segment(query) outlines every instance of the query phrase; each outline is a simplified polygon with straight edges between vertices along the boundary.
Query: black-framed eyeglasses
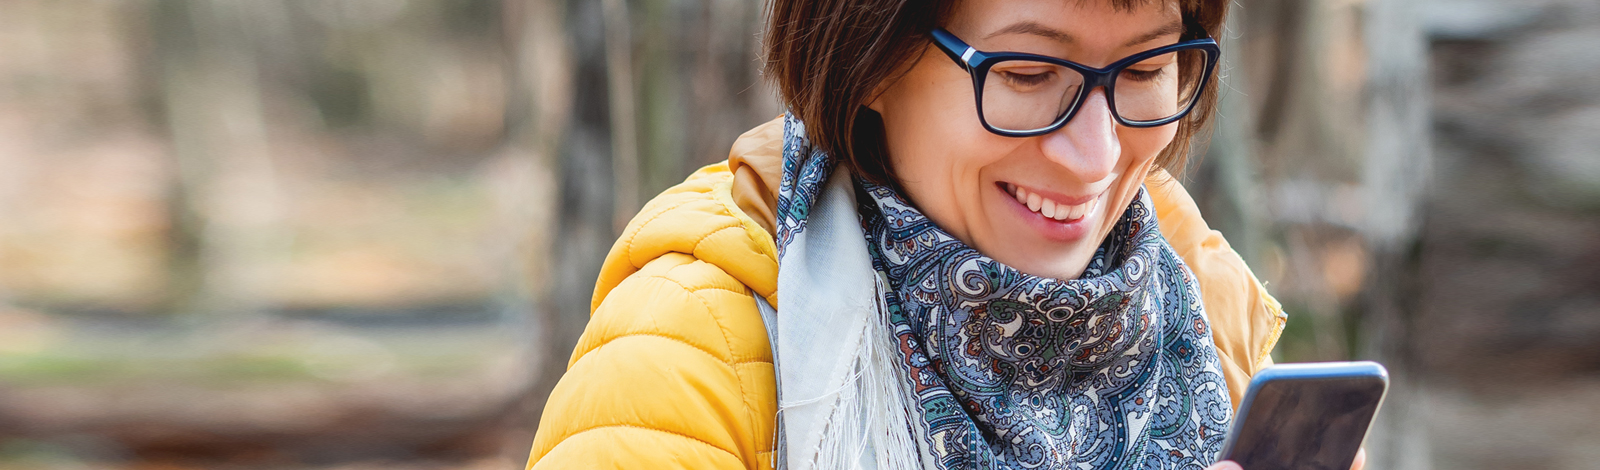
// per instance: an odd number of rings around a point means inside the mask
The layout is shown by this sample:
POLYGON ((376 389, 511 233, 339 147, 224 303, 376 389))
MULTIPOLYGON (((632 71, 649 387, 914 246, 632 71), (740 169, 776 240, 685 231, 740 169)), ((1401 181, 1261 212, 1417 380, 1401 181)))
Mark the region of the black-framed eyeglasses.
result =
POLYGON ((1193 39, 1131 55, 1103 68, 1096 68, 1053 57, 1017 52, 981 52, 941 28, 931 32, 935 43, 953 60, 971 74, 980 121, 988 131, 1002 136, 1029 137, 1050 133, 1064 126, 1074 115, 1093 89, 1103 86, 1111 113, 1119 124, 1131 127, 1155 127, 1178 121, 1193 109, 1221 53, 1217 43, 1211 38, 1193 39))

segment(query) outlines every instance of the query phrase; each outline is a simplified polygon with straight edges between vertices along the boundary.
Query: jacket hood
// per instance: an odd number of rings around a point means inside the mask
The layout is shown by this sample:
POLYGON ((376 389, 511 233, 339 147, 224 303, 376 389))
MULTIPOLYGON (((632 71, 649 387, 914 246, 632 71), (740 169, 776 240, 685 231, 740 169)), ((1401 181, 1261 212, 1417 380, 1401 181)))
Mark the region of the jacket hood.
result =
POLYGON ((778 119, 745 133, 736 142, 728 160, 698 169, 684 181, 659 195, 646 204, 627 226, 604 261, 591 304, 591 314, 617 285, 655 259, 675 253, 689 255, 730 275, 742 285, 724 286, 728 290, 740 292, 747 288, 776 306, 777 253, 772 230, 781 170, 782 119, 778 119))

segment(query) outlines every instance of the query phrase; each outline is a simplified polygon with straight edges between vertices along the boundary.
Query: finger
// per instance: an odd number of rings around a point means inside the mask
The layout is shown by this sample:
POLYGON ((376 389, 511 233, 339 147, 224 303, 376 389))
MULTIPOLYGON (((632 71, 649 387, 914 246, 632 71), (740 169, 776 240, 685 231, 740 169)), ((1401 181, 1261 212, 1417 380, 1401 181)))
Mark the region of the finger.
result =
POLYGON ((1232 461, 1220 461, 1205 470, 1243 470, 1241 466, 1232 461))
POLYGON ((1358 451, 1352 463, 1351 470, 1363 470, 1364 468, 1366 457, 1366 453, 1364 447, 1358 449, 1358 451))

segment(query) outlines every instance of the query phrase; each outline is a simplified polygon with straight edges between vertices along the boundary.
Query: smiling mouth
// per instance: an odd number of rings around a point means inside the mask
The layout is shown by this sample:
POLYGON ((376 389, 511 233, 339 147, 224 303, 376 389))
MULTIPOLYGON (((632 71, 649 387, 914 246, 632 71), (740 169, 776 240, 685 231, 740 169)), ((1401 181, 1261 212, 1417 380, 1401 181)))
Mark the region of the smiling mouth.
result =
POLYGON ((1097 203, 1098 198, 1090 198, 1080 203, 1073 205, 1058 202, 1040 194, 1010 183, 1000 182, 1001 189, 1011 195, 1018 202, 1033 212, 1046 218, 1062 222, 1069 222, 1079 220, 1092 211, 1097 203))

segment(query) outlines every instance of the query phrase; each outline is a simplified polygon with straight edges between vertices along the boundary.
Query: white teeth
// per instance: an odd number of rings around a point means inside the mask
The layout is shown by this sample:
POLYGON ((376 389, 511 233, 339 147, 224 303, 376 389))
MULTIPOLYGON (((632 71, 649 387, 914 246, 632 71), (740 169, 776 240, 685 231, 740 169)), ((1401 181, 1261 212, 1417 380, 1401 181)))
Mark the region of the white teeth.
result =
POLYGON ((1044 197, 1036 193, 1031 193, 1019 186, 1011 185, 1012 192, 1017 201, 1026 206, 1032 211, 1038 213, 1044 217, 1060 221, 1076 220, 1082 218, 1095 207, 1097 200, 1091 200, 1081 204, 1069 206, 1044 197))
POLYGON ((1088 202, 1074 207, 1067 216, 1073 220, 1080 218, 1086 214, 1088 210, 1094 206, 1095 201, 1092 200, 1088 202))

